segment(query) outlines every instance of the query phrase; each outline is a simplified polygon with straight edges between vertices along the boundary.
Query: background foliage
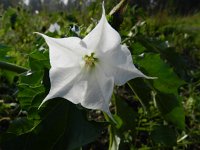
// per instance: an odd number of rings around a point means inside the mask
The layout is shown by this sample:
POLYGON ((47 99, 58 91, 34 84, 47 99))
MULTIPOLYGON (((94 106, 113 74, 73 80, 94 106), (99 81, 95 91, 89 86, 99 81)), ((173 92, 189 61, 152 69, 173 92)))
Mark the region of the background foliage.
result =
MULTIPOLYGON (((134 64, 147 75, 152 76, 158 76, 157 80, 147 80, 139 78, 130 81, 123 86, 115 88, 112 100, 111 110, 117 123, 115 124, 105 115, 98 111, 91 111, 59 98, 50 101, 40 109, 38 110, 39 105, 49 90, 50 86, 48 72, 50 67, 48 53, 48 48, 43 39, 34 34, 35 31, 43 33, 53 37, 61 37, 74 36, 83 37, 94 28, 101 15, 101 1, 96 0, 88 5, 82 1, 73 4, 75 8, 68 11, 49 11, 43 8, 36 12, 31 8, 20 5, 0 9, 1 14, 0 23, 0 127, 0 149, 6 150, 19 149, 37 150, 44 149, 68 150, 81 148, 86 150, 91 149, 129 150, 140 149, 200 149, 200 45, 200 23, 198 9, 199 3, 195 1, 187 1, 190 7, 185 8, 185 4, 177 5, 177 1, 168 1, 164 3, 160 0, 149 3, 149 1, 125 1, 118 11, 108 17, 110 23, 119 32, 122 37, 122 42, 127 44, 132 53, 134 64), (50 32, 49 29, 50 25, 56 23, 60 26, 60 31, 50 32)), ((107 14, 119 1, 106 1, 105 4, 107 14)))

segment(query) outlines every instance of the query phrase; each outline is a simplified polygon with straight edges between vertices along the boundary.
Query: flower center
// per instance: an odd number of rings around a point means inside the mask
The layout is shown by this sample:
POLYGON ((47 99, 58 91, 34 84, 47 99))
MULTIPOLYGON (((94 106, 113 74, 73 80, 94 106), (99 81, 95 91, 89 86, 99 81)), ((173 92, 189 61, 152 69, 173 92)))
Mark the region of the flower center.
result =
POLYGON ((98 62, 98 57, 97 59, 94 55, 96 54, 94 53, 89 54, 91 55, 85 55, 83 58, 84 62, 85 60, 85 65, 89 67, 94 67, 96 62, 98 62))

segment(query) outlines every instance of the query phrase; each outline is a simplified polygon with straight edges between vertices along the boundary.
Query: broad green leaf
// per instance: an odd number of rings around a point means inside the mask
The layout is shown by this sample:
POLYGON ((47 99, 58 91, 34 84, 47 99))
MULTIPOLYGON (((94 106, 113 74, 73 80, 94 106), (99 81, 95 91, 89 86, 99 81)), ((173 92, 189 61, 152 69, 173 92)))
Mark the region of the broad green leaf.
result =
POLYGON ((19 150, 23 149, 34 150, 45 150, 43 149, 54 150, 56 149, 61 150, 72 150, 95 140, 101 132, 103 126, 101 123, 97 123, 90 121, 90 122, 84 117, 86 116, 84 111, 79 109, 73 104, 66 100, 57 98, 49 101, 46 107, 42 108, 41 115, 41 121, 28 133, 23 134, 19 136, 13 136, 9 137, 8 134, 6 138, 3 139, 3 143, 1 143, 3 149, 10 150, 14 150, 12 149, 19 150))
POLYGON ((34 53, 30 54, 29 60, 29 64, 32 71, 36 71, 43 70, 45 68, 50 68, 49 58, 48 54, 49 55, 47 51, 35 51, 34 53))
POLYGON ((139 55, 143 53, 146 49, 143 45, 138 42, 135 43, 134 42, 131 46, 131 49, 133 49, 132 52, 133 55, 139 55))
POLYGON ((170 147, 176 145, 176 139, 177 139, 175 131, 171 128, 167 126, 155 126, 152 132, 151 131, 151 136, 154 142, 158 144, 161 144, 165 146, 170 147))
POLYGON ((29 131, 33 126, 33 121, 31 120, 29 120, 25 117, 18 117, 20 118, 15 118, 17 119, 13 120, 9 127, 8 132, 11 133, 15 133, 17 135, 22 135, 20 134, 25 133, 29 131))
POLYGON ((20 103, 20 105, 23 110, 27 110, 31 107, 33 99, 34 99, 34 97, 40 93, 44 92, 44 87, 42 86, 31 87, 28 85, 23 84, 22 86, 22 84, 18 86, 20 92, 18 94, 18 99, 20 103))
POLYGON ((188 78, 187 77, 186 73, 187 67, 187 65, 183 57, 178 53, 176 51, 174 47, 169 47, 168 43, 167 45, 166 42, 167 41, 162 41, 158 39, 154 38, 151 38, 142 36, 138 36, 137 38, 136 36, 136 40, 143 45, 149 51, 155 52, 159 52, 161 54, 161 58, 167 62, 173 69, 174 67, 174 71, 184 79, 188 78))
POLYGON ((131 89, 133 93, 134 94, 135 94, 137 99, 138 99, 145 110, 148 110, 150 101, 152 100, 151 91, 152 91, 151 87, 147 84, 146 84, 144 80, 140 78, 136 78, 136 79, 129 81, 129 83, 128 84, 131 89))
POLYGON ((159 49, 157 45, 161 43, 159 42, 158 41, 151 38, 150 38, 143 36, 139 35, 135 37, 135 39, 139 44, 140 42, 142 46, 143 45, 148 51, 155 52, 159 52, 160 49, 159 49))
POLYGON ((42 84, 43 77, 44 71, 42 70, 38 70, 40 71, 28 71, 20 75, 20 83, 25 84, 26 84, 32 87, 33 86, 41 86, 42 84))
MULTIPOLYGON (((42 100, 45 96, 44 96, 38 100, 37 105, 33 105, 33 102, 35 98, 37 95, 45 92, 45 88, 42 84, 47 81, 44 81, 43 83, 43 79, 46 79, 47 74, 44 74, 44 69, 49 67, 49 65, 48 54, 44 52, 40 51, 35 51, 35 52, 31 54, 29 59, 30 65, 31 70, 27 72, 20 75, 18 89, 19 87, 18 99, 20 103, 20 105, 22 109, 27 111, 33 107, 38 107, 42 100)), ((35 108, 35 111, 37 111, 37 108, 35 108)))
POLYGON ((160 111, 166 120, 173 123, 175 125, 180 129, 183 130, 185 129, 185 117, 183 108, 179 100, 176 95, 170 94, 166 94, 159 92, 158 91, 155 98, 157 106, 160 111))
POLYGON ((187 65, 185 61, 181 55, 175 51, 175 48, 171 48, 173 47, 169 48, 166 48, 161 51, 161 57, 165 60, 167 60, 167 63, 172 67, 173 67, 175 72, 183 79, 187 79, 186 71, 187 69, 187 65))
POLYGON ((115 98, 116 111, 116 115, 121 118, 122 122, 121 130, 125 130, 134 129, 135 127, 135 120, 137 116, 137 114, 134 110, 134 109, 130 107, 127 103, 125 99, 118 95, 115 95, 114 99, 115 98))
POLYGON ((147 73, 146 74, 150 76, 158 77, 158 79, 152 80, 154 88, 155 88, 160 91, 166 93, 172 93, 177 95, 178 89, 179 87, 185 83, 185 82, 178 77, 174 72, 172 68, 171 68, 161 59, 159 54, 144 54, 144 57, 137 57, 136 61, 139 65, 140 66, 145 69, 147 73))
MULTIPOLYGON (((145 54, 143 58, 138 58, 137 62, 152 76, 157 76, 158 78, 159 79, 152 80, 149 82, 153 82, 153 87, 157 94, 155 98, 157 105, 159 110, 163 116, 167 121, 171 122, 179 128, 183 130, 185 127, 185 118, 183 108, 178 97, 178 88, 185 82, 178 78, 178 77, 168 65, 164 63, 164 62, 160 57, 160 55, 156 54, 145 54)), ((143 95, 141 91, 141 94, 140 94, 140 90, 143 91, 142 89, 138 90, 137 90, 138 86, 138 83, 135 89, 139 92, 138 93, 138 94, 142 95, 139 97, 143 97, 148 94, 147 93, 151 94, 147 91, 144 91, 143 95)), ((145 99, 148 97, 146 96, 147 97, 143 99, 145 99)), ((135 80, 131 81, 134 82, 134 81, 135 80)))

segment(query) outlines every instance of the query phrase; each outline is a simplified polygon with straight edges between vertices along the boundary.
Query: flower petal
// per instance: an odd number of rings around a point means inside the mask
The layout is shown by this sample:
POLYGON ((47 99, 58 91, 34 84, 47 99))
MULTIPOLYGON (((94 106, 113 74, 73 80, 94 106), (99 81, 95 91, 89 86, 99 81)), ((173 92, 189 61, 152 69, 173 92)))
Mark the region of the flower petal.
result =
POLYGON ((79 78, 81 74, 81 70, 80 67, 69 67, 67 68, 51 68, 49 73, 50 75, 51 88, 48 95, 46 97, 43 101, 41 105, 40 106, 48 100, 51 99, 58 97, 66 98, 71 97, 71 102, 75 103, 75 104, 79 103, 79 101, 77 97, 83 97, 84 93, 80 93, 83 92, 83 88, 82 86, 78 87, 74 86, 73 88, 73 83, 79 78), (67 92, 70 91, 70 89, 74 89, 75 90, 70 93, 67 92), (77 94, 76 92, 77 89, 77 94))
POLYGON ((102 51, 104 52, 109 50, 115 47, 121 43, 121 38, 117 31, 111 27, 106 18, 105 14, 105 10, 103 4, 102 7, 103 11, 102 16, 99 22, 95 28, 86 36, 83 40, 86 44, 89 50, 90 48, 92 51, 96 51, 98 54, 98 51, 102 51))
POLYGON ((112 116, 109 109, 109 105, 113 90, 114 86, 114 79, 111 77, 107 77, 101 68, 97 65, 96 65, 94 70, 89 74, 88 74, 87 78, 88 84, 86 93, 84 98, 82 102, 80 103, 85 107, 91 109, 98 109, 103 111, 107 113, 111 118, 112 120, 112 116))
POLYGON ((50 72, 51 88, 50 92, 49 93, 40 106, 48 100, 57 97, 61 97, 66 99, 70 101, 75 104, 81 103, 80 104, 84 107, 90 109, 97 109, 101 110, 105 112, 112 118, 112 116, 109 110, 109 104, 113 89, 114 85, 114 79, 110 77, 110 78, 106 77, 103 71, 100 71, 100 69, 96 69, 88 72, 89 71, 82 70, 78 67, 73 67, 69 68, 51 68, 50 72))
POLYGON ((46 36, 46 35, 39 33, 37 34, 42 35, 46 42, 49 47, 50 62, 52 67, 69 67, 78 65, 83 54, 81 53, 85 53, 85 48, 82 43, 84 42, 79 38, 75 37, 64 38, 58 39, 46 36))
POLYGON ((119 48, 113 49, 107 52, 100 58, 100 62, 102 66, 102 67, 108 76, 113 76, 115 84, 120 86, 121 85, 125 84, 128 80, 138 77, 142 77, 150 79, 153 79, 150 77, 148 77, 145 75, 135 67, 133 63, 131 54, 128 48, 124 45, 121 45, 117 47, 119 48))

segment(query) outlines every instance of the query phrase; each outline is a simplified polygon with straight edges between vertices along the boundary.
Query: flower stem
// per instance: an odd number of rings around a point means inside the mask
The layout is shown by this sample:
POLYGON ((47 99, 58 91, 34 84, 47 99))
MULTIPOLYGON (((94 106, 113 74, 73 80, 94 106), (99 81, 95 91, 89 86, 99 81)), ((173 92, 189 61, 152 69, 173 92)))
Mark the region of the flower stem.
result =
POLYGON ((2 61, 0 61, 0 69, 8 70, 14 72, 18 73, 22 73, 28 71, 28 69, 20 66, 18 66, 14 64, 2 61))
POLYGON ((125 3, 126 2, 128 1, 126 0, 122 0, 110 11, 109 15, 111 16, 120 10, 121 8, 125 3))
POLYGON ((110 11, 109 15, 112 16, 112 20, 111 23, 112 27, 113 27, 118 31, 122 22, 123 22, 123 15, 125 10, 128 3, 128 0, 122 0, 110 11))

